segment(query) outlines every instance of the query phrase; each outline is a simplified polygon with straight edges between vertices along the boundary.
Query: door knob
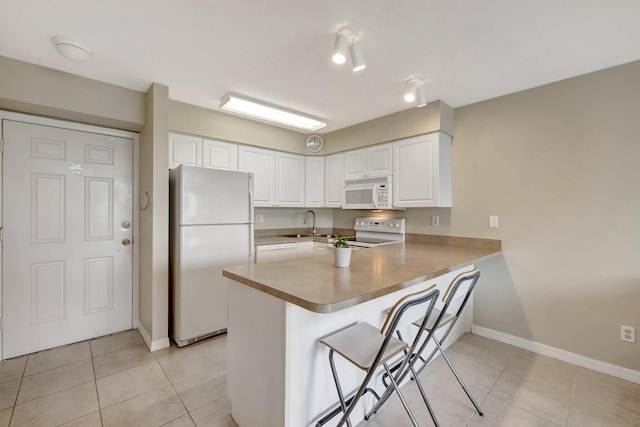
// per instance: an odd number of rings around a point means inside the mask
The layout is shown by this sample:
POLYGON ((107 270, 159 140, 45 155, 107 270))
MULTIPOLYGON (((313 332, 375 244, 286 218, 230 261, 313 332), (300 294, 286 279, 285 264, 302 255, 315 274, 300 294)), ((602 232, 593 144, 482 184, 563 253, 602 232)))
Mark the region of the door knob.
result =
POLYGON ((131 244, 131 240, 129 239, 123 239, 122 242, 123 246, 129 246, 131 244))

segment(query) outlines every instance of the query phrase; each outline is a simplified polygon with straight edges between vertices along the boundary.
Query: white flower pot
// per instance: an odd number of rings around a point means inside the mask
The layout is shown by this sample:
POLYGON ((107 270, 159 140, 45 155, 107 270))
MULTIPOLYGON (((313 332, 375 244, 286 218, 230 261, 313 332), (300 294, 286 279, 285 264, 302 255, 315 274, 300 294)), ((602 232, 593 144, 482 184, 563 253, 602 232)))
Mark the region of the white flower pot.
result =
POLYGON ((349 247, 345 248, 338 247, 334 248, 334 255, 335 263, 336 267, 349 267, 350 263, 351 255, 352 248, 349 247))

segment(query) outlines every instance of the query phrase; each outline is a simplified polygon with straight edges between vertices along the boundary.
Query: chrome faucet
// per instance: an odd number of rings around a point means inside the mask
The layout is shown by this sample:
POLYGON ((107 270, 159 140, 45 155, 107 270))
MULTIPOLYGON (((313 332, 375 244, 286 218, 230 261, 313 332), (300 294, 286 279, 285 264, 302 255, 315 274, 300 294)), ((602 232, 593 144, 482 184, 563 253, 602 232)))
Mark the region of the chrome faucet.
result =
POLYGON ((315 236, 316 236, 317 232, 316 225, 316 215, 314 211, 313 210, 309 210, 305 212, 304 223, 305 224, 309 223, 308 222, 308 215, 310 212, 313 216, 312 231, 312 235, 315 236))

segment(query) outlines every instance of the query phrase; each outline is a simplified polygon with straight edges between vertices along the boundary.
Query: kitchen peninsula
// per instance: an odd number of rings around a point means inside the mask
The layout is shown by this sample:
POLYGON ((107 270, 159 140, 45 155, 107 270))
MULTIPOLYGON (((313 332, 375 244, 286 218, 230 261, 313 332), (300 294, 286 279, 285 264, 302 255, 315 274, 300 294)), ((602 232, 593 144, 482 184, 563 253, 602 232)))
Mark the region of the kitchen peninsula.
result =
MULTIPOLYGON (((232 405, 232 416, 241 427, 278 426, 312 426, 338 402, 328 363, 326 348, 318 343, 318 338, 356 322, 366 321, 374 325, 381 325, 388 308, 402 296, 434 284, 443 292, 456 274, 472 268, 473 264, 500 253, 499 245, 491 247, 476 245, 459 246, 413 242, 406 242, 353 252, 350 268, 335 268, 331 254, 260 264, 249 264, 225 268, 222 273, 229 279, 228 374, 228 395, 232 405)), ((337 368, 341 373, 344 390, 356 388, 363 374, 337 359, 337 368)), ((469 307, 452 332, 458 336, 471 329, 472 311, 469 307)), ((362 399, 352 417, 352 422, 357 423, 363 416, 363 404, 369 406, 368 399, 362 399)))

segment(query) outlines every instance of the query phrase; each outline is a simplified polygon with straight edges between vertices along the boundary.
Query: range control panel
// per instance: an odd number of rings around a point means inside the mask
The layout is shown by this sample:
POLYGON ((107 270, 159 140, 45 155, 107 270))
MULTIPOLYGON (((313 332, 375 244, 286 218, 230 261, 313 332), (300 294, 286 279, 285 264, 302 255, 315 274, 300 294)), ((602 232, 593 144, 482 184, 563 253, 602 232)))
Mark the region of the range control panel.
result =
POLYGON ((354 229, 357 231, 367 231, 391 233, 405 233, 405 218, 399 218, 386 219, 382 218, 356 218, 354 229))

